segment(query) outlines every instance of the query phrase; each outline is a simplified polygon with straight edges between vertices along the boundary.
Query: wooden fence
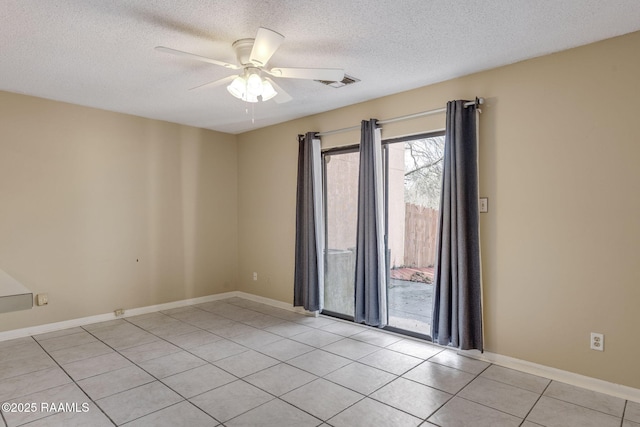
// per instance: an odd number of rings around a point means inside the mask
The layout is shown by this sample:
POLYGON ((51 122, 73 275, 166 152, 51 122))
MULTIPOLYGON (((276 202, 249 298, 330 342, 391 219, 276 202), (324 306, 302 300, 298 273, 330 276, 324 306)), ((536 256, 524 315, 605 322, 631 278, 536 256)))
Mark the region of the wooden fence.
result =
POLYGON ((436 253, 436 236, 439 211, 433 209, 406 203, 405 218, 404 262, 406 267, 429 267, 435 265, 436 253))

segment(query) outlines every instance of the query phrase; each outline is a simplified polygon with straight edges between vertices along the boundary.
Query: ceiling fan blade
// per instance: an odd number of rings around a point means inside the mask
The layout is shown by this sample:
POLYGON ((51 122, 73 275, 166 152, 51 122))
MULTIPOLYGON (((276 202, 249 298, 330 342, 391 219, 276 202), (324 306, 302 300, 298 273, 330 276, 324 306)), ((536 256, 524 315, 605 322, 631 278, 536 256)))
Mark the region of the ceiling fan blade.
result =
POLYGON ((234 64, 232 64, 205 57, 191 53, 178 50, 162 46, 156 46, 155 49, 160 52, 167 53, 192 59, 217 65, 225 67, 231 69, 240 69, 240 67, 234 64))
POLYGON ((344 70, 340 69, 308 68, 273 68, 267 72, 275 77, 305 79, 331 81, 341 81, 344 77, 344 70))
POLYGON ((265 66, 271 57, 279 47, 284 40, 284 36, 276 32, 266 28, 260 27, 257 32, 250 56, 250 61, 259 66, 265 66))
POLYGON ((271 79, 265 77, 265 81, 266 80, 270 83, 271 83, 277 93, 277 95, 273 98, 274 102, 278 103, 279 104, 285 103, 291 101, 293 98, 278 85, 271 79))
POLYGON ((232 75, 221 79, 206 83, 189 89, 190 90, 194 90, 206 88, 210 88, 222 85, 230 82, 237 77, 236 75, 232 75))

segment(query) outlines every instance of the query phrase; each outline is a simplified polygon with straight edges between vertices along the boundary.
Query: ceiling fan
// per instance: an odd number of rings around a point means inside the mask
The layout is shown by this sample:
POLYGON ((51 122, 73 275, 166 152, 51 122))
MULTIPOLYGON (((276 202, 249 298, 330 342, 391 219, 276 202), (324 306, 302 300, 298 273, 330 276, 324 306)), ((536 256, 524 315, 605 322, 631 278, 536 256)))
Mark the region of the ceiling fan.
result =
POLYGON ((344 77, 343 69, 325 68, 266 68, 268 62, 284 40, 284 36, 272 30, 260 27, 257 32, 255 39, 248 38, 235 41, 232 46, 236 54, 239 65, 234 64, 162 46, 154 47, 159 51, 213 64, 234 70, 242 70, 241 75, 233 75, 192 88, 191 90, 217 86, 229 83, 227 90, 235 97, 244 101, 253 103, 261 101, 266 101, 273 98, 275 102, 280 103, 288 102, 293 98, 288 94, 269 77, 263 77, 263 73, 278 78, 286 78, 331 81, 341 81, 344 77))

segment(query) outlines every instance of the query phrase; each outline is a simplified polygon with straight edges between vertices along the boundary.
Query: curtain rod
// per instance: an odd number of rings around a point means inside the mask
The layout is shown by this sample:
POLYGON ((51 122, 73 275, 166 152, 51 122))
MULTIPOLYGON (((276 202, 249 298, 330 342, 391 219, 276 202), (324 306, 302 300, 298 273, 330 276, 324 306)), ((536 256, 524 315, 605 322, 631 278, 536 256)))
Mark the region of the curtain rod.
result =
MULTIPOLYGON (((441 113, 446 112, 446 107, 444 108, 436 109, 412 114, 389 119, 382 120, 378 121, 378 124, 384 124, 407 120, 410 119, 427 116, 441 113)), ((350 131, 359 130, 361 126, 357 125, 358 126, 354 126, 335 130, 317 133, 316 136, 326 136, 350 131)), ((465 103, 464 106, 467 107, 473 105, 478 106, 484 104, 484 98, 480 97, 476 97, 476 100, 465 103)))

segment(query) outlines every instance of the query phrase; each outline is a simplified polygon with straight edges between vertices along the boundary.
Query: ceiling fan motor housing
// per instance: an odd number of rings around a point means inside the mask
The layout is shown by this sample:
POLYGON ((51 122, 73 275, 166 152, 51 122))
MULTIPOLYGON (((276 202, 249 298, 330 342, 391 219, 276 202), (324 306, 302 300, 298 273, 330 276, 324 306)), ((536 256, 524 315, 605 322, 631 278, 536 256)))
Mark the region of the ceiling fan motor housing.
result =
POLYGON ((239 63, 244 66, 261 66, 264 64, 254 64, 250 59, 251 54, 253 47, 255 39, 251 38, 246 38, 235 41, 232 46, 236 53, 236 56, 239 63))

